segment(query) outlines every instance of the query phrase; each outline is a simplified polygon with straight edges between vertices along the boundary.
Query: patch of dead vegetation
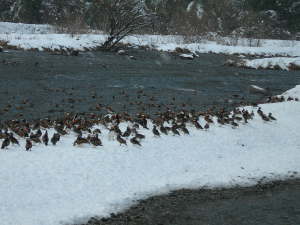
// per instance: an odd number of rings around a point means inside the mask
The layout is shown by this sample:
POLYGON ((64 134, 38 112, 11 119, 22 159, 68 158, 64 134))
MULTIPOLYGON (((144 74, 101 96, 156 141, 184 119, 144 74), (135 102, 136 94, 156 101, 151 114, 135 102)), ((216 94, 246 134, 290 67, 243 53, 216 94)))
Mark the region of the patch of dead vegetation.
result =
POLYGON ((0 47, 4 49, 17 50, 22 50, 22 48, 18 46, 10 45, 8 41, 4 40, 0 40, 0 47))

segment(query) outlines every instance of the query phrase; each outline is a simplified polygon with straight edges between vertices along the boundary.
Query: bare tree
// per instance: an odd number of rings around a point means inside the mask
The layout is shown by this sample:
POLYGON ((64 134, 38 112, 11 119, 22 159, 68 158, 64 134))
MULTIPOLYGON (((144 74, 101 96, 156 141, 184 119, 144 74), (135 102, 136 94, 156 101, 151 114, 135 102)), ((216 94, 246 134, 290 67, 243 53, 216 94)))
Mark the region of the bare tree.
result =
POLYGON ((125 37, 134 32, 136 32, 151 25, 154 14, 148 12, 144 6, 144 2, 140 0, 97 0, 97 6, 101 15, 100 15, 102 27, 101 28, 108 33, 108 37, 102 46, 103 49, 111 50, 125 37))

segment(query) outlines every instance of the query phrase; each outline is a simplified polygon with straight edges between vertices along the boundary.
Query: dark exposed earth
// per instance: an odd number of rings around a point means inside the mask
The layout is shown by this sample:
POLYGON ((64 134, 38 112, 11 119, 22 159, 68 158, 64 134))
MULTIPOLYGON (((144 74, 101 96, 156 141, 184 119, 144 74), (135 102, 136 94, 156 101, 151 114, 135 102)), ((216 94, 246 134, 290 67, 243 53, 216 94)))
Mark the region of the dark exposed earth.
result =
POLYGON ((87 224, 90 225, 153 225, 296 225, 300 224, 300 180, 290 180, 284 182, 280 181, 259 185, 249 188, 239 188, 212 190, 207 190, 203 189, 197 190, 181 190, 173 192, 167 195, 151 197, 149 199, 141 201, 136 205, 122 213, 118 214, 112 214, 110 218, 105 218, 99 219, 95 218, 91 218, 87 224))
MULTIPOLYGON (((184 60, 175 55, 154 51, 147 51, 139 49, 130 49, 127 56, 122 56, 109 52, 92 52, 80 53, 78 57, 72 56, 53 55, 45 52, 13 51, 0 53, 0 121, 21 118, 29 119, 50 118, 60 117, 66 112, 84 112, 107 113, 107 106, 118 112, 126 112, 133 114, 142 111, 151 114, 169 109, 174 110, 188 109, 205 110, 213 106, 231 108, 238 105, 242 102, 259 102, 267 96, 249 92, 249 86, 254 84, 265 88, 269 88, 272 95, 280 94, 300 83, 300 72, 294 72, 263 70, 253 70, 223 66, 227 59, 232 57, 223 55, 203 54, 193 60, 184 60), (132 60, 129 55, 135 56, 132 60)), ((237 225, 300 225, 300 181, 295 179, 287 181, 271 183, 248 188, 236 188, 220 190, 180 190, 167 195, 153 197, 142 201, 125 212, 101 220, 91 219, 88 224, 93 225, 107 224, 184 225, 217 225, 222 224, 237 225)))

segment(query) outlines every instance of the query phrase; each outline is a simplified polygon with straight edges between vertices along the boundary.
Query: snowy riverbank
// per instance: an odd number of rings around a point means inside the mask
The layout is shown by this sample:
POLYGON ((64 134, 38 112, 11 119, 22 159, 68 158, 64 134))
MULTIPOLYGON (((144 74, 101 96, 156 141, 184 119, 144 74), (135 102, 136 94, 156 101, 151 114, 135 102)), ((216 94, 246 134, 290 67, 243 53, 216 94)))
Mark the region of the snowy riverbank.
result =
POLYGON ((241 64, 241 66, 246 68, 261 69, 268 69, 287 70, 300 70, 300 57, 291 58, 281 57, 276 57, 272 58, 268 58, 249 60, 244 60, 241 64))
MULTIPOLYGON (((269 179, 283 179, 293 174, 298 178, 300 171, 300 143, 299 139, 300 103, 296 101, 260 105, 265 113, 272 112, 277 121, 271 122, 265 122, 256 114, 255 118, 247 124, 241 123, 239 128, 234 129, 230 126, 212 125, 208 131, 199 131, 192 127, 188 127, 191 135, 154 137, 151 131, 143 129, 140 131, 147 136, 141 147, 136 147, 130 144, 122 147, 115 141, 111 141, 106 130, 101 135, 103 147, 96 148, 89 146, 73 147, 74 134, 63 137, 59 145, 46 147, 42 145, 35 146, 31 152, 24 151, 24 141, 18 146, 11 146, 6 150, 0 152, 0 217, 3 224, 8 225, 20 224, 25 225, 56 225, 67 222, 81 221, 94 215, 106 216, 113 212, 119 211, 131 205, 135 200, 181 188, 200 188, 227 187, 237 185, 247 186, 256 184, 258 180, 265 176, 269 179)), ((298 86, 283 95, 287 96, 300 97, 300 86, 298 86)), ((122 124, 121 130, 126 129, 126 124, 122 124)), ((257 108, 247 107, 255 112, 257 108)))
MULTIPOLYGON (((255 40, 243 39, 233 40, 229 38, 222 38, 222 40, 216 41, 210 41, 204 38, 196 41, 186 40, 183 36, 161 35, 134 35, 126 38, 121 42, 124 44, 129 44, 133 46, 147 46, 153 49, 164 51, 175 51, 177 48, 186 49, 194 53, 206 53, 229 54, 237 54, 263 56, 300 56, 300 41, 274 40, 255 40)), ((36 25, 8 23, 0 22, 0 38, 1 42, 13 47, 27 50, 32 49, 37 49, 41 51, 47 49, 52 49, 50 50, 69 48, 82 51, 95 48, 99 46, 105 41, 106 35, 102 34, 96 34, 93 32, 90 34, 80 34, 76 35, 58 33, 54 28, 48 25, 36 25)))

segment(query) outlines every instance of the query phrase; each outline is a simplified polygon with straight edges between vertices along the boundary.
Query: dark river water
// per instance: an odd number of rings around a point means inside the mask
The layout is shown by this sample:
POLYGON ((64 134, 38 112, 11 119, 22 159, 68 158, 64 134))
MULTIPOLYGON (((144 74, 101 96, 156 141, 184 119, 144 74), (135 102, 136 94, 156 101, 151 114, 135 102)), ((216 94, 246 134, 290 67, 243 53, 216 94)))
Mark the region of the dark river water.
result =
POLYGON ((253 84, 270 88, 273 94, 279 94, 300 83, 300 72, 294 72, 263 70, 253 70, 224 66, 224 62, 229 58, 228 56, 209 54, 204 54, 194 60, 182 60, 177 56, 156 51, 130 50, 129 54, 137 59, 131 59, 127 56, 121 56, 108 52, 94 52, 82 53, 77 57, 71 57, 40 52, 11 51, 7 53, 0 53, 0 114, 2 119, 56 117, 67 111, 78 112, 99 112, 95 107, 100 103, 100 113, 105 113, 104 106, 111 106, 116 112, 125 111, 131 113, 141 112, 152 113, 170 109, 175 110, 188 109, 203 110, 215 105, 219 107, 231 107, 242 101, 259 101, 263 96, 249 93, 249 85, 253 84))

